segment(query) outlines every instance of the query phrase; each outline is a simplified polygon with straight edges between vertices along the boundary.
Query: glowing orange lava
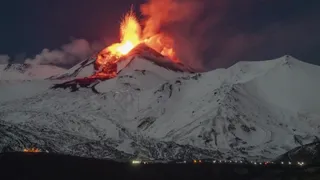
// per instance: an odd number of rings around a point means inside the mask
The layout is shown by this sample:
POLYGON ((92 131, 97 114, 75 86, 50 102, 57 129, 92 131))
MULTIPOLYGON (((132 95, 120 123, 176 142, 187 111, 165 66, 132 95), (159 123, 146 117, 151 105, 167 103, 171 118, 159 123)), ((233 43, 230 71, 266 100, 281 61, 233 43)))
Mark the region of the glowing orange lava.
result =
POLYGON ((132 10, 130 12, 126 14, 120 26, 120 37, 121 43, 117 43, 112 45, 107 48, 111 53, 112 54, 116 56, 121 56, 126 54, 141 42, 140 36, 141 34, 141 28, 139 23, 135 15, 132 10))
POLYGON ((113 44, 109 46, 103 50, 98 54, 96 63, 100 66, 108 66, 108 64, 112 64, 116 63, 119 59, 131 51, 135 47, 141 43, 144 43, 150 47, 163 55, 168 57, 176 62, 180 61, 176 58, 175 52, 173 48, 173 40, 167 36, 163 34, 157 34, 146 39, 142 39, 142 34, 141 27, 139 23, 137 18, 132 10, 125 15, 123 20, 120 25, 120 42, 113 44))

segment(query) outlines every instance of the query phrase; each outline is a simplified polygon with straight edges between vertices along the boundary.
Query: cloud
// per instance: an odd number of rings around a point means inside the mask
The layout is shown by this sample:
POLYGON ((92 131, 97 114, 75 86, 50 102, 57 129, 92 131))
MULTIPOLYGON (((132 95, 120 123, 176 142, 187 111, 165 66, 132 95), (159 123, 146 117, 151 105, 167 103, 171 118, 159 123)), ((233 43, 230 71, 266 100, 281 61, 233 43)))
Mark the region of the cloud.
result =
POLYGON ((214 48, 217 44, 214 37, 221 39, 220 36, 224 32, 217 28, 216 28, 224 18, 229 7, 229 1, 219 0, 212 1, 210 0, 164 0, 160 1, 156 0, 150 0, 141 6, 142 15, 145 17, 144 22, 145 27, 143 31, 145 36, 150 36, 159 32, 165 32, 171 36, 174 40, 174 48, 179 58, 186 63, 198 69, 204 69, 205 55, 207 50, 215 51, 221 48, 220 47, 214 48))
POLYGON ((7 55, 0 55, 0 64, 8 64, 9 62, 10 57, 7 55))
POLYGON ((177 53, 179 58, 183 61, 194 67, 207 70, 224 67, 228 67, 238 61, 259 60, 275 58, 287 54, 299 57, 297 58, 311 58, 305 53, 320 44, 320 39, 318 35, 320 28, 318 21, 320 14, 315 3, 306 4, 302 2, 289 3, 285 1, 275 1, 277 0, 263 1, 250 0, 243 2, 244 1, 224 0, 149 0, 140 7, 144 18, 144 32, 149 36, 156 33, 164 31, 170 35, 174 40, 177 53))
POLYGON ((72 40, 69 44, 61 45, 63 46, 59 49, 54 50, 50 50, 46 48, 42 50, 40 54, 37 55, 33 58, 29 58, 25 60, 25 63, 32 64, 52 64, 60 66, 68 67, 76 64, 86 59, 87 58, 102 47, 98 42, 91 44, 87 41, 83 39, 74 39, 76 40, 72 40))
POLYGON ((203 3, 201 3, 201 0, 196 1, 186 0, 160 0, 162 1, 156 0, 150 0, 146 3, 141 5, 140 9, 143 16, 145 17, 144 22, 145 27, 142 33, 146 36, 150 36, 158 33, 161 27, 168 25, 166 24, 182 21, 191 21, 195 18, 202 8, 203 3))

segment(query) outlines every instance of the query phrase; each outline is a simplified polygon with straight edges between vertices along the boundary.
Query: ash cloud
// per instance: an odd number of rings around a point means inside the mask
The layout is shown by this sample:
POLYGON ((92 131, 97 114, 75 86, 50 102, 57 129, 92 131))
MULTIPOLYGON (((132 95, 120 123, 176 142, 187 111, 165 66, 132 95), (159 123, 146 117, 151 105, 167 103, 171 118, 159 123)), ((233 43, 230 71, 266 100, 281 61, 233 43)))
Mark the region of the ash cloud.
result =
POLYGON ((198 69, 207 70, 227 67, 239 61, 246 61, 270 59, 289 54, 297 57, 302 60, 312 59, 312 52, 307 49, 313 49, 320 44, 320 39, 318 34, 320 27, 318 21, 320 14, 317 9, 320 3, 304 3, 303 1, 273 0, 265 1, 247 0, 249 1, 217 0, 150 0, 141 6, 141 12, 144 17, 144 34, 151 35, 160 31, 164 31, 172 36, 175 42, 175 49, 180 59, 198 69))
POLYGON ((8 64, 9 62, 10 57, 7 55, 0 55, 0 64, 8 64))
POLYGON ((87 41, 83 39, 74 39, 76 40, 72 40, 69 44, 62 45, 61 49, 50 50, 46 48, 42 50, 40 54, 37 55, 33 58, 29 58, 25 60, 25 63, 30 64, 51 64, 63 67, 70 67, 84 60, 98 50, 103 46, 96 42, 96 43, 91 44, 87 41))
POLYGON ((191 29, 190 25, 199 17, 200 13, 204 7, 204 4, 202 0, 150 0, 146 3, 140 6, 142 14, 145 18, 143 22, 144 27, 143 32, 144 37, 148 37, 156 34, 160 32, 164 32, 169 34, 173 37, 175 42, 175 49, 179 58, 190 63, 192 62, 193 65, 200 66, 192 59, 196 54, 196 50, 192 49, 195 47, 192 43, 197 43, 196 41, 192 40, 188 34, 191 29), (185 31, 185 35, 181 33, 185 31), (184 31, 181 31, 182 27, 184 31))

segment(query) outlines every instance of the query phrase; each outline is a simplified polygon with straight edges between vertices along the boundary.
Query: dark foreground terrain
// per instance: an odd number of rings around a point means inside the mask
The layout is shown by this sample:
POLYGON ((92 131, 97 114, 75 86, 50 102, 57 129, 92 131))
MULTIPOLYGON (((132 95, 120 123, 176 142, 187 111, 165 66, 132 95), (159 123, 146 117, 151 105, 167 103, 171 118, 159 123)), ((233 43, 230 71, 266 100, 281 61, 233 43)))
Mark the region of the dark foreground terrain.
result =
POLYGON ((306 180, 320 180, 320 169, 316 166, 307 166, 303 167, 274 165, 262 165, 256 166, 252 165, 222 164, 194 164, 190 163, 184 164, 176 164, 172 163, 166 164, 142 164, 120 163, 110 161, 85 158, 74 157, 62 155, 39 153, 6 153, 0 155, 0 180, 11 179, 60 179, 109 179, 113 180, 120 179, 137 179, 141 180, 145 179, 152 180, 163 179, 167 180, 172 179, 178 180, 183 179, 194 179, 192 180, 212 179, 216 180, 223 179, 250 180, 250 179, 259 180, 271 179, 306 180))

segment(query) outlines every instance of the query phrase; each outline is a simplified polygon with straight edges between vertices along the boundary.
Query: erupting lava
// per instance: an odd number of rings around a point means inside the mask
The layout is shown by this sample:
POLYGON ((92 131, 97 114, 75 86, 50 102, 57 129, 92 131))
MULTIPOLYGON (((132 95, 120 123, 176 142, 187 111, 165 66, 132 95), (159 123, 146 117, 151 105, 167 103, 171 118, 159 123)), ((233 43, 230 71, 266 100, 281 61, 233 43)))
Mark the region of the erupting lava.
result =
POLYGON ((116 64, 122 57, 126 55, 134 48, 139 44, 144 43, 151 48, 163 55, 168 57, 174 61, 179 63, 179 61, 176 57, 175 52, 173 48, 173 40, 169 37, 161 33, 155 35, 144 39, 142 39, 143 35, 142 36, 141 26, 138 21, 132 9, 125 16, 123 20, 120 25, 120 43, 116 43, 109 46, 102 50, 97 56, 96 65, 101 71, 90 77, 95 78, 104 78, 108 79, 116 76, 116 64))
POLYGON ((120 38, 121 42, 113 44, 103 50, 99 55, 100 55, 97 61, 98 64, 102 65, 106 63, 107 59, 103 58, 102 54, 109 54, 109 56, 117 58, 117 59, 124 55, 125 55, 137 45, 141 42, 141 37, 140 39, 141 32, 141 28, 135 15, 132 10, 130 12, 125 15, 124 19, 121 23, 120 28, 120 38))

